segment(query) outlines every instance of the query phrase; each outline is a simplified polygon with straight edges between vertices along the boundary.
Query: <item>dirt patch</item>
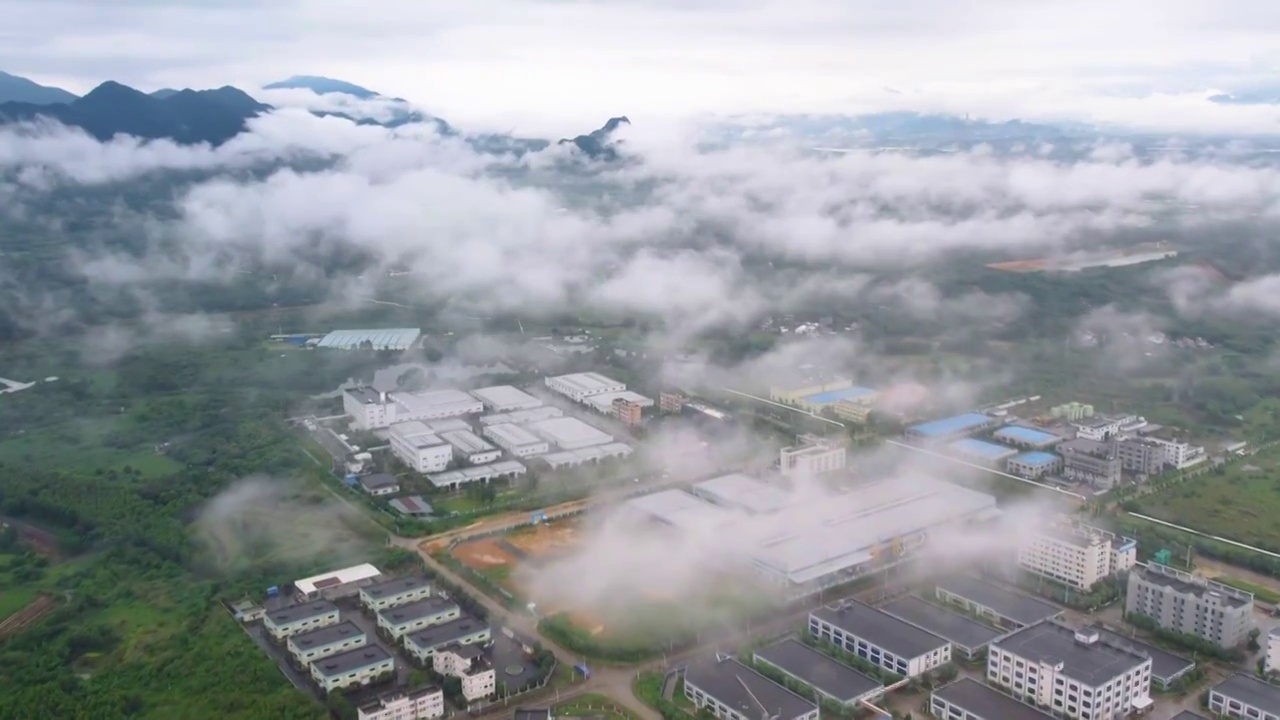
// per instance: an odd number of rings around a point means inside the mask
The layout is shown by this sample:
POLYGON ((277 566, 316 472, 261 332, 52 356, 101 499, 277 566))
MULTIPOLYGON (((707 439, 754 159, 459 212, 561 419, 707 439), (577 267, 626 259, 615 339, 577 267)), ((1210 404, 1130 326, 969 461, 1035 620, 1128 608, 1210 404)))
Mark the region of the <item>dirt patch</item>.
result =
POLYGON ((523 528, 506 536, 505 540, 529 558, 538 558, 564 552, 577 546, 580 541, 580 535, 576 524, 564 520, 547 524, 523 528))
POLYGON ((20 631, 34 623, 54 609, 56 602, 52 596, 43 595, 34 600, 22 609, 0 622, 0 640, 20 631))
POLYGON ((57 537, 52 533, 29 523, 6 517, 0 517, 0 522, 13 528, 17 533, 20 541, 27 545, 36 553, 56 562, 62 559, 57 537))
POLYGON ((514 566, 517 559, 503 548, 501 542, 494 538, 485 538, 462 543, 455 547, 451 554, 464 564, 476 570, 481 571, 501 566, 514 566))

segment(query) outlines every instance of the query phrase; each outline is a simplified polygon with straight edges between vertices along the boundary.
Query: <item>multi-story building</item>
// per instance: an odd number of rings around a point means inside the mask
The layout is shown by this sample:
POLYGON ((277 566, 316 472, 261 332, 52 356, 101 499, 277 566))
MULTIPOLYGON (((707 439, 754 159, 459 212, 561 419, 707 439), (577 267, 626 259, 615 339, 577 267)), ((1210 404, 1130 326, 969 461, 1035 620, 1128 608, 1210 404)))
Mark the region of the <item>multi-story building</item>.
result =
POLYGON ((642 421, 643 405, 624 398, 615 398, 611 404, 612 413, 614 417, 629 427, 635 427, 640 425, 642 421))
POLYGON ((458 619, 404 635, 404 648, 418 660, 424 663, 430 661, 439 649, 452 644, 466 645, 488 643, 492 637, 490 627, 487 623, 473 617, 464 615, 458 619))
POLYGON ((340 610, 329 600, 319 600, 302 604, 289 606, 265 613, 263 620, 264 627, 272 638, 281 642, 290 636, 303 632, 317 629, 339 623, 340 610))
POLYGON ((345 621, 337 624, 288 636, 286 647, 299 664, 306 666, 317 660, 365 645, 368 639, 366 633, 353 622, 345 621))
POLYGON ((385 608, 377 612, 377 622, 379 629, 384 631, 391 637, 398 640, 408 633, 458 619, 461 615, 460 607, 452 600, 441 597, 428 597, 428 598, 397 606, 385 608))
POLYGON ((1072 423, 1076 431, 1076 438, 1098 441, 1106 441, 1112 439, 1119 434, 1122 424, 1120 419, 1098 415, 1088 417, 1072 423))
POLYGON ((718 655, 690 663, 685 672, 684 681, 684 694, 699 710, 705 710, 721 720, 818 720, 819 710, 815 703, 802 697, 728 656, 718 655))
POLYGON ((1024 569, 1083 591, 1088 591, 1104 578, 1129 570, 1136 562, 1136 541, 1130 538, 1121 537, 1107 531, 1079 523, 1059 520, 1051 523, 1025 538, 1017 551, 1017 564, 1024 569))
POLYGON ((944 639, 881 611, 853 600, 845 600, 836 605, 818 608, 809 614, 809 633, 890 672, 909 677, 916 677, 949 662, 951 658, 951 644, 944 639))
POLYGON ((496 689, 496 673, 483 648, 478 645, 452 643, 437 650, 432 660, 432 668, 442 675, 459 678, 461 682, 463 696, 469 703, 493 695, 496 689))
POLYGON ((838 419, 857 424, 864 424, 868 422, 871 413, 875 407, 874 403, 862 398, 845 398, 837 401, 829 406, 838 419))
POLYGON ((1142 475, 1157 475, 1163 472, 1168 464, 1168 458, 1166 446, 1149 438, 1141 437, 1129 437, 1121 439, 1115 443, 1116 456, 1120 459, 1122 468, 1126 471, 1142 475))
POLYGON ((1267 651, 1265 663, 1265 669, 1267 673, 1280 673, 1280 628, 1273 627, 1268 633, 1267 644, 1267 651))
POLYGON ((585 373, 576 373, 546 378, 545 383, 548 388, 577 402, 583 402, 589 397, 606 393, 622 392, 626 390, 625 383, 614 380, 598 373, 589 372, 585 373))
POLYGON ((967 676, 931 693, 930 710, 933 716, 945 720, 1053 720, 1053 716, 967 676))
POLYGON ((676 391, 662 391, 659 396, 659 410, 664 414, 678 414, 682 413, 687 398, 683 393, 676 391))
POLYGON ((444 716, 445 711, 443 691, 433 686, 429 686, 408 692, 392 691, 357 707, 357 720, 433 720, 444 716))
POLYGON ((328 693, 342 689, 370 684, 395 673, 395 658, 385 649, 376 643, 363 646, 327 657, 311 664, 311 675, 321 689, 328 693))
POLYGON ((787 476, 802 476, 813 477, 843 469, 847 462, 847 450, 844 446, 809 436, 800 436, 798 446, 783 448, 780 452, 780 471, 787 476))
POLYGON ((1145 567, 1136 568, 1129 576, 1125 612, 1150 617, 1163 628, 1199 637, 1224 648, 1237 647, 1245 642, 1252 627, 1253 594, 1156 563, 1150 563, 1145 567))
POLYGON ((1220 717, 1254 720, 1280 720, 1280 686, 1273 685, 1249 675, 1235 674, 1218 684, 1210 690, 1208 708, 1220 717))
POLYGON ((421 575, 411 575, 390 579, 361 589, 359 595, 361 604, 372 612, 409 603, 430 597, 432 593, 432 586, 429 580, 421 575))
POLYGON ((1052 475, 1062 471, 1063 461, 1059 455, 1050 452, 1040 451, 1029 451, 1011 457, 1007 460, 1006 469, 1009 473, 1030 479, 1036 479, 1046 475, 1052 475))
POLYGON ((357 429, 368 430, 387 427, 400 422, 443 419, 482 412, 484 406, 480 400, 460 390, 441 390, 411 393, 404 392, 386 393, 365 387, 344 391, 343 396, 345 413, 353 418, 353 424, 357 429))
POLYGON ((988 655, 987 680, 1004 688, 1018 698, 1061 717, 1073 720, 1113 720, 1150 708, 1151 658, 1103 642, 1099 634, 1090 628, 1076 631, 1053 622, 1043 622, 1020 630, 991 644, 988 655))
POLYGON ((411 421, 390 426, 390 443, 393 454, 408 466, 418 472, 423 473, 441 472, 447 468, 453 456, 453 448, 419 421, 411 421))
POLYGON ((1166 464, 1176 469, 1184 469, 1195 465, 1206 460, 1207 456, 1203 447, 1192 445, 1184 440, 1172 437, 1162 437, 1158 435, 1148 435, 1145 440, 1163 447, 1165 455, 1166 464))
POLYGON ((460 430, 441 433, 440 438, 452 447, 455 455, 469 465, 481 465, 497 461, 501 456, 501 451, 488 442, 469 430, 460 430))
POLYGON ((1105 490, 1116 486, 1121 480, 1122 463, 1117 454, 1113 443, 1087 439, 1075 439, 1060 444, 1057 448, 1063 459, 1063 476, 1071 481, 1088 483, 1096 489, 1105 490))

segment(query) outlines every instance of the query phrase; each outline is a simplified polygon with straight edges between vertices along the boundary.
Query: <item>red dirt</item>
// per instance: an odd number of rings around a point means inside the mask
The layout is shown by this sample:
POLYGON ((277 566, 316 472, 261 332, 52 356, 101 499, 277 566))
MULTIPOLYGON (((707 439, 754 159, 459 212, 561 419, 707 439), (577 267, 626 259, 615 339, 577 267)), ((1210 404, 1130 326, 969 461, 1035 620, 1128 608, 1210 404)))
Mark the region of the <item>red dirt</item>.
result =
POLYGON ((28 523, 9 518, 0 518, 3 523, 13 528, 17 533, 20 541, 30 546, 34 552, 55 561, 61 559, 61 554, 58 548, 58 540, 54 534, 28 523))
POLYGON ((516 558, 502 548, 496 538, 483 538, 476 540, 469 541, 459 544, 452 552, 453 556, 466 565, 474 569, 482 571, 489 568, 506 565, 515 566, 516 558))
POLYGON ((0 622, 0 640, 16 633, 37 621, 55 608, 56 602, 52 596, 42 595, 22 609, 0 622))
POLYGON ((577 546, 580 540, 577 527, 573 523, 566 521, 557 521, 551 524, 535 526, 507 535, 505 539, 513 546, 531 557, 538 557, 577 546))

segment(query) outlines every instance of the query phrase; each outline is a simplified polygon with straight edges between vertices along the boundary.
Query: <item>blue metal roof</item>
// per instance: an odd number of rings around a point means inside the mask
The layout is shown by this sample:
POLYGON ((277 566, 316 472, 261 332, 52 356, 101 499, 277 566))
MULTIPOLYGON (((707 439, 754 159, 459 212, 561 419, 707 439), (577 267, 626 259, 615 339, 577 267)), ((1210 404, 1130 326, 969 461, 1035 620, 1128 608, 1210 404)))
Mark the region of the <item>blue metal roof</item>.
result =
POLYGON ((995 432, 995 437, 1030 444, 1049 444, 1061 440, 1060 437, 1051 433, 1031 428, 1016 426, 1006 426, 995 432))
POLYGON ((983 426, 991 422, 991 418, 985 414, 977 413, 968 413, 941 419, 915 425, 909 429, 920 435, 935 436, 948 435, 983 426))
POLYGON ((816 394, 804 397, 803 401, 810 404, 821 405, 833 404, 841 400, 850 399, 855 399, 875 394, 875 390, 869 388, 856 386, 816 394))
POLYGON ((970 438, 965 438, 948 444, 948 448, 964 454, 993 459, 1001 458, 1016 453, 1014 449, 994 443, 970 438))
POLYGON ((1026 464, 1033 465, 1048 465, 1057 462, 1060 457, 1055 454, 1042 451, 1030 451, 1018 455, 1012 460, 1026 464))

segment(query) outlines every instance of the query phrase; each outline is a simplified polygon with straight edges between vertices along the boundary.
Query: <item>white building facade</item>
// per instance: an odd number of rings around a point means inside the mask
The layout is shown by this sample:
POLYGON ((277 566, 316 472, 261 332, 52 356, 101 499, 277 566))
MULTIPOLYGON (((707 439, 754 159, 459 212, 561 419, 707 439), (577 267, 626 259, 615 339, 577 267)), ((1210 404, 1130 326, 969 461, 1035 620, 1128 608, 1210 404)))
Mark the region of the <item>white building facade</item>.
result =
POLYGON ((1057 523, 1031 535, 1018 547, 1017 564, 1024 569, 1086 592, 1102 580, 1119 572, 1128 571, 1137 562, 1136 541, 1118 536, 1104 530, 1081 524, 1057 523))
POLYGON ((525 458, 547 453, 550 449, 550 443, 521 426, 508 423, 501 423, 484 427, 481 432, 484 436, 515 457, 525 458))
POLYGON ((340 610, 329 601, 317 601, 302 605, 288 607, 266 613, 263 619, 264 627, 272 638, 278 641, 282 641, 293 635, 337 624, 340 617, 340 610))
POLYGON ((822 443, 811 443, 795 447, 782 448, 780 452, 779 465, 782 474, 789 477, 800 476, 814 477, 843 469, 847 464, 847 451, 845 447, 822 443))
POLYGON ((454 602, 441 598, 428 598, 419 601, 378 611, 377 616, 378 628, 397 640, 412 632, 458 619, 461 613, 459 606, 454 602))
POLYGON ((393 454, 405 464, 417 472, 424 473, 441 472, 447 468, 453 457, 453 447, 428 429, 419 420, 403 423, 398 423, 390 427, 390 443, 393 454))
POLYGON ((407 693, 390 693, 357 708, 357 720, 433 720, 444 716, 445 710, 443 691, 437 688, 431 687, 407 693))
POLYGON ((435 671, 443 675, 460 678, 463 697, 470 703, 493 695, 496 690, 496 674, 494 669, 484 657, 480 648, 474 645, 451 645, 437 651, 432 660, 432 666, 435 671))
POLYGON ((618 393, 626 390, 626 384, 597 373, 589 372, 587 373, 577 373, 545 378, 545 385, 553 391, 579 403, 584 402, 587 397, 608 393, 618 393))
POLYGON ((327 694, 337 690, 366 685, 395 672, 395 658, 379 645, 367 645, 362 647, 336 654, 311 664, 311 677, 327 694))

